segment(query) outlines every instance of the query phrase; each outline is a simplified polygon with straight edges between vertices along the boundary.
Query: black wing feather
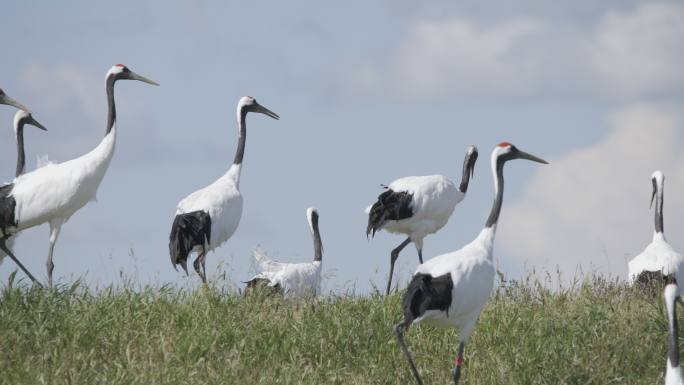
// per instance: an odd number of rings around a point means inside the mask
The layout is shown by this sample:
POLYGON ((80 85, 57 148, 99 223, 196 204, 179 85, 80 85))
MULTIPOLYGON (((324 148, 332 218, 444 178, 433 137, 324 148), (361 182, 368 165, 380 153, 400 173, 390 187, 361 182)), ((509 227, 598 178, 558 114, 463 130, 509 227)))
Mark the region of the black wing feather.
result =
POLYGON ((14 186, 13 184, 7 184, 0 187, 0 237, 5 237, 9 233, 9 229, 17 226, 17 222, 15 216, 16 200, 10 194, 14 186))
POLYGON ((420 317, 428 310, 437 310, 446 311, 447 315, 452 302, 452 296, 453 282, 450 273, 436 277, 426 274, 419 273, 414 275, 408 287, 403 299, 403 310, 405 322, 409 324, 414 320, 420 317))
POLYGON ((371 208, 369 215, 367 229, 367 235, 372 234, 374 236, 375 232, 380 230, 387 221, 392 220, 399 220, 409 218, 414 215, 411 205, 414 196, 406 191, 396 192, 391 189, 386 189, 388 190, 379 195, 377 201, 371 208))
POLYGON ((195 211, 190 213, 180 214, 175 217, 171 230, 169 246, 170 256, 174 267, 182 261, 187 261, 187 257, 192 251, 195 246, 201 246, 210 243, 211 235, 211 219, 208 213, 201 211, 195 211))

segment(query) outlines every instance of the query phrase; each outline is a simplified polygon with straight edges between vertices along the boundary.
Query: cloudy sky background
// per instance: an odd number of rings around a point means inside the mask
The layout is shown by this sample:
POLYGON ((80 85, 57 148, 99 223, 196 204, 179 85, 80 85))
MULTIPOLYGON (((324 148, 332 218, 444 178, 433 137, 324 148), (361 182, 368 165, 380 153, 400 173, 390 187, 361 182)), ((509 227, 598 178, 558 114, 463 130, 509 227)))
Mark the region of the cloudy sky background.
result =
MULTIPOLYGON (((315 2, 166 2, 103 2, 71 1, 42 4, 16 0, 4 5, 0 20, 3 56, 0 86, 10 95, 30 106, 49 132, 27 129, 28 169, 34 169, 36 156, 46 154, 55 162, 85 154, 102 139, 106 117, 104 74, 118 62, 161 83, 161 88, 121 81, 116 88, 119 135, 115 156, 94 203, 81 210, 64 227, 55 252, 55 275, 62 284, 81 277, 94 287, 122 282, 122 274, 137 283, 198 285, 194 274, 187 278, 171 269, 166 245, 176 202, 224 173, 233 158, 237 136, 234 109, 239 96, 250 95, 281 115, 281 121, 250 115, 247 148, 241 186, 246 202, 240 227, 232 239, 207 258, 211 276, 223 270, 233 283, 250 278, 251 249, 258 244, 283 261, 309 260, 313 254, 304 214, 307 206, 320 209, 328 289, 365 291, 385 284, 390 252, 403 238, 383 233, 369 242, 364 235, 366 220, 363 210, 381 192, 380 185, 401 176, 440 173, 458 180, 466 145, 477 144, 482 154, 468 195, 443 231, 425 239, 426 258, 459 248, 476 235, 486 219, 493 197, 488 154, 503 139, 552 162, 548 167, 521 161, 506 166, 507 189, 496 249, 497 264, 512 278, 559 268, 567 278, 592 270, 624 277, 627 261, 650 242, 653 226, 649 204, 651 171, 661 168, 666 174, 665 232, 676 249, 684 250, 684 198, 684 54, 684 3, 678 2, 580 0, 564 4, 530 0, 517 2, 443 1, 388 1, 334 4, 315 2)), ((25 231, 16 243, 16 253, 30 269, 44 279, 48 232, 46 226, 25 231)), ((0 160, 5 181, 12 177, 16 156, 11 125, 14 109, 0 107, 0 160)), ((418 263, 415 250, 407 247, 399 260, 400 280, 403 284, 418 263)), ((16 267, 7 259, 0 267, 0 280, 5 280, 16 267)))

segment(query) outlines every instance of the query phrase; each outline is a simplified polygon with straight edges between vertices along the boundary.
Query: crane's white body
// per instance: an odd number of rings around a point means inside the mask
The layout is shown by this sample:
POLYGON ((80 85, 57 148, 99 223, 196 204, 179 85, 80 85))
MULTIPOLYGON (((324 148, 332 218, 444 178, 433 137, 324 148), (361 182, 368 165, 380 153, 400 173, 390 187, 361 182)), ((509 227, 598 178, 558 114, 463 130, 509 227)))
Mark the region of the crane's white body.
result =
POLYGON ((660 233, 655 233, 652 241, 643 252, 632 259, 628 264, 628 281, 630 285, 633 284, 636 278, 641 272, 648 271, 660 272, 664 275, 672 275, 677 278, 677 282, 684 282, 684 257, 673 249, 671 245, 666 240, 664 234, 660 233))
POLYGON ((96 200, 97 190, 107 170, 114 153, 116 138, 116 126, 114 126, 97 147, 90 152, 78 158, 61 163, 52 163, 28 173, 22 175, 15 179, 11 194, 16 200, 15 218, 17 222, 17 231, 19 231, 48 222, 53 227, 58 228, 64 223, 77 211, 91 201, 96 200))
POLYGON ((459 383, 464 347, 474 328, 480 314, 490 297, 494 285, 495 271, 493 259, 493 248, 498 220, 503 202, 504 181, 503 168, 506 162, 513 159, 526 159, 541 163, 548 162, 519 150, 509 142, 503 142, 496 146, 491 155, 491 164, 494 181, 495 198, 485 226, 474 240, 459 250, 437 256, 418 266, 413 276, 403 299, 404 320, 395 326, 395 333, 418 384, 423 385, 422 380, 403 338, 403 333, 412 323, 423 322, 437 326, 453 328, 459 330, 459 348, 452 375, 455 385, 459 383))
MULTIPOLYGON (((209 244, 205 246, 207 252, 215 249, 230 239, 238 227, 243 209, 243 199, 239 189, 239 183, 241 164, 233 164, 223 176, 208 186, 194 192, 178 203, 175 215, 198 211, 205 211, 211 218, 211 238, 209 244)), ((200 246, 196 246, 194 251, 199 251, 200 246)))
POLYGON ((464 199, 465 193, 461 192, 452 181, 442 175, 431 175, 427 176, 411 176, 398 179, 392 182, 388 187, 395 192, 406 192, 412 195, 411 207, 414 214, 409 218, 398 220, 390 220, 384 225, 383 229, 391 233, 405 234, 411 238, 418 248, 422 248, 422 241, 427 235, 435 233, 445 226, 452 214, 457 204, 464 199))
POLYGON ((426 311, 422 317, 418 318, 413 322, 424 322, 435 326, 448 327, 453 327, 459 330, 461 340, 466 340, 472 331, 481 312, 489 298, 493 287, 495 275, 495 269, 493 261, 493 246, 496 229, 492 227, 483 229, 475 240, 459 250, 434 257, 418 267, 414 274, 428 274, 434 277, 438 277, 450 273, 453 281, 452 302, 448 312, 433 310, 426 311))
MULTIPOLYGON (((8 197, 14 199, 15 203, 13 215, 16 226, 8 228, 13 233, 45 223, 50 225, 49 249, 47 261, 48 284, 52 287, 53 259, 54 247, 62 225, 77 211, 91 201, 96 200, 96 193, 109 166, 115 150, 117 128, 114 95, 114 85, 117 80, 125 79, 142 81, 154 85, 158 84, 131 71, 123 65, 117 64, 110 68, 106 75, 105 82, 108 105, 107 129, 104 137, 94 149, 81 157, 61 163, 52 163, 28 173, 21 175, 15 179, 8 197)), ((36 282, 38 281, 13 257, 23 270, 36 282)))
POLYGON ((253 256, 258 266, 260 272, 253 277, 253 279, 265 279, 269 281, 268 286, 280 286, 284 292, 285 296, 298 297, 317 294, 320 288, 322 261, 316 261, 301 263, 282 263, 271 260, 262 249, 258 248, 253 251, 253 256))

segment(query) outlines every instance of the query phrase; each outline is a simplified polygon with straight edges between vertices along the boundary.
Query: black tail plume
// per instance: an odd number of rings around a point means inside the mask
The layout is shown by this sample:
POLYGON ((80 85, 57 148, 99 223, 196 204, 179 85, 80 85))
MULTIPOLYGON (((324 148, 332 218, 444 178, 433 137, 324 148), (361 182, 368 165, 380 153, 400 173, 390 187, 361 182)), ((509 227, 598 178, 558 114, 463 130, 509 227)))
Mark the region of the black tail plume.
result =
POLYGON ((195 211, 190 213, 180 214, 175 217, 170 234, 169 247, 171 262, 174 267, 179 264, 185 269, 188 256, 192 251, 195 246, 203 246, 210 243, 211 231, 211 219, 207 212, 201 211, 195 211))

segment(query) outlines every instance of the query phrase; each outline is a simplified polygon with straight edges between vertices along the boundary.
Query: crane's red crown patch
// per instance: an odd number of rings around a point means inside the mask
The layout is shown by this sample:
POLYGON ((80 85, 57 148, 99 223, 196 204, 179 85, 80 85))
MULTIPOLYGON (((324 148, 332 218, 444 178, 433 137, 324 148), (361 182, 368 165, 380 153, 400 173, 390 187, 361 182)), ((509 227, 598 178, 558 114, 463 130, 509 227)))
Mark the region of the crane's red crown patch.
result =
POLYGON ((504 141, 504 142, 499 143, 498 146, 499 147, 509 147, 513 145, 509 142, 504 141))

